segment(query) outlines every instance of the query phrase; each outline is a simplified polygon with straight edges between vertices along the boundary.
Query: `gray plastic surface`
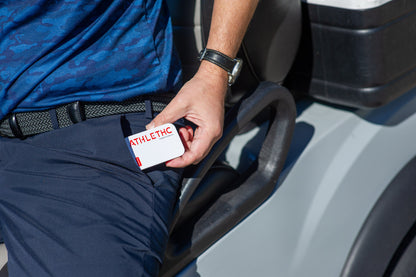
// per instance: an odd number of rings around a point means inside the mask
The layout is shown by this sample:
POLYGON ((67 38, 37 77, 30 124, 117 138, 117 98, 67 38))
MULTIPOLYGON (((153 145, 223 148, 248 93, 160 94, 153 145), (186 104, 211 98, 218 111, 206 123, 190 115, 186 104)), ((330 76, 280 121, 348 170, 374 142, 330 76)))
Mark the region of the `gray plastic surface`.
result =
POLYGON ((263 276, 277 276, 290 277, 313 276, 328 277, 339 276, 355 239, 364 221, 378 198, 394 177, 407 162, 413 158, 416 152, 416 90, 410 92, 384 107, 373 110, 344 110, 317 103, 302 102, 298 104, 300 114, 295 130, 293 146, 289 154, 287 166, 280 179, 280 186, 264 204, 185 269, 178 276, 182 277, 263 276))

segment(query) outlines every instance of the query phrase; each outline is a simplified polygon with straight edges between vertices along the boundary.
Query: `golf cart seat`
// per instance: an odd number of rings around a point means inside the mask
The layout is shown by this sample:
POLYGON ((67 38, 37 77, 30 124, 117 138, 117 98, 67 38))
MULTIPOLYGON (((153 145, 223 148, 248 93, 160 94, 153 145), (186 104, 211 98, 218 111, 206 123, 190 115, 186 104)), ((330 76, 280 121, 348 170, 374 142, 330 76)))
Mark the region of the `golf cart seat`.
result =
MULTIPOLYGON (((300 1, 286 0, 269 0, 260 2, 237 56, 244 60, 244 67, 238 80, 229 91, 226 102, 227 110, 223 137, 214 147, 209 155, 196 167, 189 169, 186 174, 178 207, 160 276, 173 276, 232 228, 266 199, 274 189, 289 148, 296 114, 292 95, 281 84, 287 75, 295 57, 300 37, 301 21, 300 1), (231 140, 240 132, 265 121, 269 124, 257 158, 246 171, 240 172, 223 161, 222 157, 231 140)), ((173 20, 175 44, 180 56, 183 66, 185 80, 192 77, 199 65, 198 55, 206 42, 209 30, 213 0, 190 0, 168 1, 173 20)))

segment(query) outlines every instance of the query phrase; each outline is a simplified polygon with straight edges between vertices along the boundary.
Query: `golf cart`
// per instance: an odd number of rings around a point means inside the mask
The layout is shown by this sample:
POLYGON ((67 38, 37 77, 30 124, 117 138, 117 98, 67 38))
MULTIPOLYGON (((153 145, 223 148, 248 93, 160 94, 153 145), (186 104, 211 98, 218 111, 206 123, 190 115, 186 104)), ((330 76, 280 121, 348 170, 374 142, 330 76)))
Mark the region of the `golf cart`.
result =
MULTIPOLYGON (((239 55, 246 64, 238 81, 231 89, 228 99, 228 115, 224 136, 208 158, 185 180, 176 224, 173 229, 160 276, 217 276, 416 276, 416 213, 416 14, 416 2, 400 0, 260 0, 239 55)), ((168 1, 173 18, 176 43, 187 74, 191 77, 198 64, 197 57, 207 38, 212 7, 212 0, 168 1)))
MULTIPOLYGON (((416 188, 416 1, 399 0, 261 0, 239 54, 245 65, 239 79, 232 87, 227 98, 227 113, 224 135, 201 165, 187 170, 160 277, 282 276, 286 277, 317 276, 416 276, 416 188)), ((191 77, 198 65, 197 55, 206 42, 213 0, 168 0, 175 28, 175 42, 183 63, 185 78, 191 77)), ((6 263, 7 254, 3 251, 0 262, 6 263)), ((7 267, 3 267, 0 276, 7 276, 7 267)))

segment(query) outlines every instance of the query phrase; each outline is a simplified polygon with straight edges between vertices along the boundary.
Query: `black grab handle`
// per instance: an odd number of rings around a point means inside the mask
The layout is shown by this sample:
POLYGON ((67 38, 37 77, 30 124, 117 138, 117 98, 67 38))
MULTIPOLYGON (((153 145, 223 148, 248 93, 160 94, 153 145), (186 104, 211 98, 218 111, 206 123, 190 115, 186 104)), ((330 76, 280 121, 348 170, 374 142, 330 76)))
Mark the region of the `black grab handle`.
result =
POLYGON ((296 115, 296 110, 293 97, 287 89, 273 82, 262 82, 254 92, 248 97, 243 99, 228 112, 225 119, 223 136, 213 147, 211 151, 203 161, 196 167, 191 176, 184 179, 178 207, 173 223, 177 222, 178 218, 203 178, 209 169, 229 144, 232 139, 251 121, 264 110, 269 107, 274 110, 275 116, 271 123, 267 134, 258 158, 259 165, 257 171, 251 175, 246 182, 262 182, 266 186, 274 185, 276 183, 285 161, 292 137, 296 115))

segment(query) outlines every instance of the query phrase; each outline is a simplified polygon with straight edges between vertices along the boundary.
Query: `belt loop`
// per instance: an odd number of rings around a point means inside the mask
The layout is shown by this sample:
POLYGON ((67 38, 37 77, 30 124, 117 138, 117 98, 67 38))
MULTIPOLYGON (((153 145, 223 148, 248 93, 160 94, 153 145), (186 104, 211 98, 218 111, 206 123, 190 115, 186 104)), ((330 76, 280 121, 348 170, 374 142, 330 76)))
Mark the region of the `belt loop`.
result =
POLYGON ((150 99, 146 99, 145 102, 145 117, 148 119, 153 119, 153 115, 152 104, 150 99))
POLYGON ((52 125, 52 128, 55 130, 59 129, 59 125, 58 118, 56 112, 56 110, 55 109, 51 109, 50 111, 49 109, 49 113, 52 125))
POLYGON ((16 114, 12 114, 9 118, 8 120, 10 128, 14 136, 18 138, 23 139, 24 137, 23 133, 18 123, 16 114))
POLYGON ((73 124, 74 123, 75 124, 86 120, 86 117, 84 109, 79 100, 76 102, 72 103, 67 106, 67 111, 70 118, 73 124))

